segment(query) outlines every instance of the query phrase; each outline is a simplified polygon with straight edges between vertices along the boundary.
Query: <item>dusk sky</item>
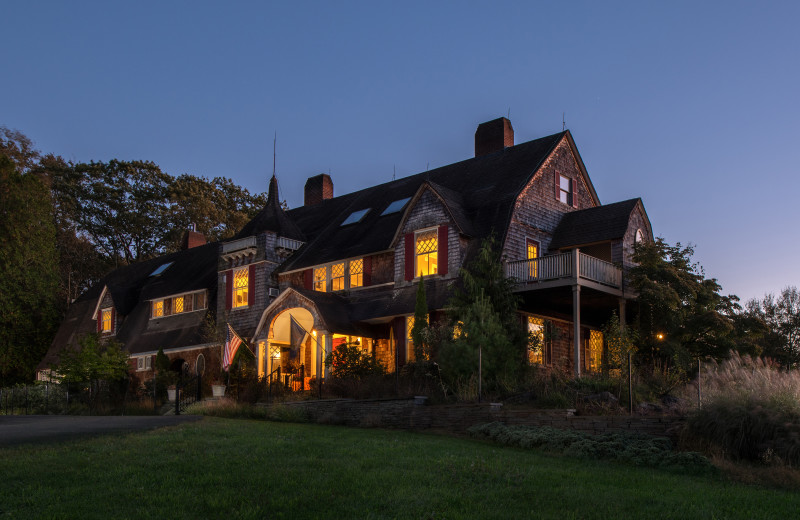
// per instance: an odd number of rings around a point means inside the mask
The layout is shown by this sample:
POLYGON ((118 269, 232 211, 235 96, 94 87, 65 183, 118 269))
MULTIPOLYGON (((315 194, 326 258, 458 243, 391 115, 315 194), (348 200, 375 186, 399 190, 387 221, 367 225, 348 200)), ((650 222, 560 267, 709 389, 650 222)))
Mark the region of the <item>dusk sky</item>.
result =
POLYGON ((6 1, 2 3, 0 124, 24 132, 41 149, 74 161, 150 159, 168 173, 225 176, 255 192, 265 191, 272 171, 273 134, 277 132, 277 172, 282 196, 292 208, 301 205, 306 177, 330 171, 338 195, 402 177, 472 157, 476 125, 510 113, 517 144, 561 131, 564 116, 603 204, 641 196, 656 234, 669 241, 696 244, 696 260, 730 292, 745 300, 800 283, 798 272, 800 207, 800 30, 800 2, 365 2, 62 2, 6 1))

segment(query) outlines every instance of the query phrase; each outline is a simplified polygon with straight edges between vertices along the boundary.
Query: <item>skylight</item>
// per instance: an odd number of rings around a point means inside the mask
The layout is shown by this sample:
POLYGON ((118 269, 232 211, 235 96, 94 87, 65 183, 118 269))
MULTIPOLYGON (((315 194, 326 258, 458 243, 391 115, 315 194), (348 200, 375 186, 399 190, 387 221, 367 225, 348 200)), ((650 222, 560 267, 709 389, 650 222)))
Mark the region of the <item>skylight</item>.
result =
POLYGON ((153 271, 150 276, 157 276, 161 274, 168 268, 172 265, 173 262, 169 262, 164 264, 163 264, 153 271))
POLYGON ((342 222, 341 226, 347 225, 361 221, 364 216, 370 211, 370 208, 366 208, 368 209, 359 210, 352 213, 342 222))
POLYGON ((410 199, 409 197, 403 199, 397 200, 391 203, 381 214, 381 216, 387 215, 398 212, 403 208, 410 199))

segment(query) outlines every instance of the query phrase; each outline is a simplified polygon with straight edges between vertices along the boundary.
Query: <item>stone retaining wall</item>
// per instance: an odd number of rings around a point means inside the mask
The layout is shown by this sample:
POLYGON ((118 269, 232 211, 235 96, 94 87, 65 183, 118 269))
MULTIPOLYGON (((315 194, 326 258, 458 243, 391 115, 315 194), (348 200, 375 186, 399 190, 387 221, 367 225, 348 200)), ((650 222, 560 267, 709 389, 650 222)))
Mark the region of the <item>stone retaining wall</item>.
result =
POLYGON ((361 427, 374 427, 408 429, 433 429, 464 433, 470 426, 497 421, 508 425, 545 426, 594 434, 617 431, 623 431, 676 438, 684 418, 668 416, 576 416, 569 410, 507 409, 501 405, 493 405, 489 403, 475 404, 431 405, 417 404, 414 398, 404 399, 385 399, 357 400, 341 399, 285 403, 284 406, 304 408, 313 422, 361 427))

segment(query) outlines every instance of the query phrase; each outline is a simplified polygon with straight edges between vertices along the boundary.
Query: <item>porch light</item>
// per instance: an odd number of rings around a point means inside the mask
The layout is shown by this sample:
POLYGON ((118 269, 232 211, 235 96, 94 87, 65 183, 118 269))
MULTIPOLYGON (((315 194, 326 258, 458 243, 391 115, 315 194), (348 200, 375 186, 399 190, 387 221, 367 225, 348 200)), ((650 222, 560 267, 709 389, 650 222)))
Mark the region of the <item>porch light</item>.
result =
POLYGON ((657 332, 656 337, 659 341, 664 339, 664 334, 662 333, 658 333, 657 332))
POLYGON ((312 336, 316 337, 317 336, 317 332, 316 330, 312 330, 311 332, 312 336))

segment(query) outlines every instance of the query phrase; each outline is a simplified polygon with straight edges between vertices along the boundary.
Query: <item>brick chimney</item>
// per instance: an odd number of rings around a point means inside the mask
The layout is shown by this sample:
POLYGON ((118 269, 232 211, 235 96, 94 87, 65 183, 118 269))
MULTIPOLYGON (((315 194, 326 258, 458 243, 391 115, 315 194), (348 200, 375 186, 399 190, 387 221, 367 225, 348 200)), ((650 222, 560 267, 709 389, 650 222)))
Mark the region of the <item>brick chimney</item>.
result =
POLYGON ((196 227, 194 223, 192 223, 185 233, 182 244, 181 249, 185 250, 204 245, 207 243, 205 236, 201 233, 196 231, 196 227))
POLYGON ((333 198, 333 184, 330 176, 324 173, 313 177, 308 178, 305 184, 304 197, 304 206, 312 205, 320 203, 324 200, 333 198))
POLYGON ((494 152, 514 145, 514 132, 510 121, 505 116, 494 120, 482 123, 478 127, 475 134, 475 155, 476 157, 494 152))

